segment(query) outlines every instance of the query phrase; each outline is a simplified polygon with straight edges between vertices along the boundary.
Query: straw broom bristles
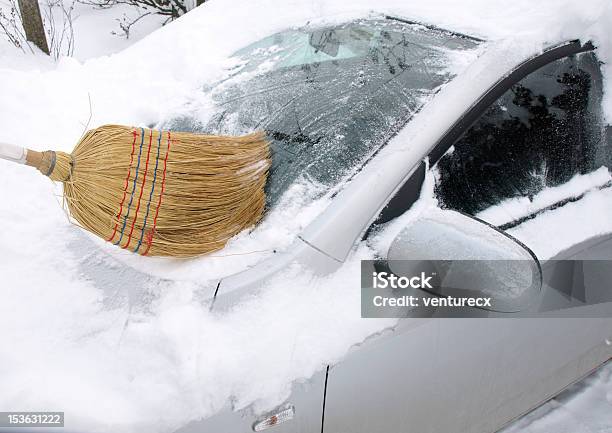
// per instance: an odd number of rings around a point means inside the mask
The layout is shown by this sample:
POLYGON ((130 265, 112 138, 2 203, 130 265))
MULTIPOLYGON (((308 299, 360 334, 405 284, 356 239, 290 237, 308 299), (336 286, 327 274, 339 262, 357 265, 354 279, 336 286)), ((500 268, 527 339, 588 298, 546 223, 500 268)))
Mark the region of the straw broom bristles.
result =
POLYGON ((64 201, 70 213, 79 225, 93 233, 123 248, 142 255, 158 256, 189 257, 208 253, 222 248, 231 237, 255 224, 262 216, 265 204, 264 188, 270 163, 269 144, 262 132, 238 137, 163 131, 114 125, 106 125, 88 132, 77 145, 71 155, 60 152, 44 152, 35 165, 53 180, 64 182, 64 201))

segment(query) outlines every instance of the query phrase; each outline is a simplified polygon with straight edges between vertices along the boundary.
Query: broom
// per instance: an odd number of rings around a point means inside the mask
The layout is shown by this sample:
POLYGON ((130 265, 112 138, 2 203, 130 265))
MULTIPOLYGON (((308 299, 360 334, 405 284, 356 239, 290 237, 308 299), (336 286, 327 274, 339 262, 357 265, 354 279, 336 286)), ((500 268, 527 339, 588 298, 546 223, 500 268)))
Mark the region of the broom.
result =
POLYGON ((208 253, 222 248, 230 238, 241 231, 254 225, 262 216, 265 204, 264 188, 270 163, 269 145, 263 133, 255 133, 243 136, 220 136, 156 130, 115 125, 106 125, 86 132, 71 154, 52 151, 39 152, 0 142, 0 158, 34 167, 54 181, 63 182, 64 202, 74 220, 83 228, 121 248, 146 256, 189 257, 208 253))

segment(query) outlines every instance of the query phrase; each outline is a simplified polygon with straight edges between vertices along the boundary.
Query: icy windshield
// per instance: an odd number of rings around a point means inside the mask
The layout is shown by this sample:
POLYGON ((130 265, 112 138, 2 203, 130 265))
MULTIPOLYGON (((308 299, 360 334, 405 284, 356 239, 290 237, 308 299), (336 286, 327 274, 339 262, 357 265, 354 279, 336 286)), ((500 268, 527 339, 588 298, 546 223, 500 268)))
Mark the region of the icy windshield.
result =
POLYGON ((292 29, 269 36, 236 52, 233 57, 236 63, 226 79, 211 91, 218 110, 202 128, 208 132, 223 134, 240 134, 263 128, 272 141, 272 165, 267 186, 268 204, 274 203, 290 185, 300 178, 325 186, 320 191, 325 192, 358 169, 370 155, 387 142, 436 91, 456 74, 457 67, 473 57, 478 41, 461 35, 393 19, 359 20, 335 27, 312 29, 292 29))

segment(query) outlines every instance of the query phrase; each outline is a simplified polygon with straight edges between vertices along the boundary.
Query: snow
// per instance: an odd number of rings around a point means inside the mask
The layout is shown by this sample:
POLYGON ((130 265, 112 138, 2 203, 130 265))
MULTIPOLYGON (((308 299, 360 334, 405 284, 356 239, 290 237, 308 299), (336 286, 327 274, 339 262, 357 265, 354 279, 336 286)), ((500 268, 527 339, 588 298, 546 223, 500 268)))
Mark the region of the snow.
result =
POLYGON ((525 243, 536 255, 541 260, 547 259, 581 241, 603 234, 612 232, 612 221, 610 217, 612 210, 612 188, 607 188, 600 190, 596 189, 589 192, 580 200, 576 202, 571 202, 555 210, 542 213, 535 218, 527 221, 514 228, 508 230, 508 233, 525 243), (571 227, 571 230, 563 230, 563 236, 559 236, 559 227, 571 227))
POLYGON ((519 197, 505 200, 497 205, 489 207, 476 215, 477 217, 497 226, 500 226, 506 223, 518 220, 521 218, 542 210, 564 199, 571 197, 578 197, 583 194, 598 187, 602 187, 612 181, 612 176, 607 167, 602 167, 592 172, 585 174, 576 174, 570 181, 558 186, 546 188, 529 199, 528 197, 519 197))
MULTIPOLYGON (((61 407, 70 417, 70 427, 80 431, 171 431, 189 420, 211 415, 231 401, 236 409, 254 404, 254 409, 267 409, 281 403, 288 396, 292 380, 305 380, 328 363, 337 362, 354 343, 394 323, 393 319, 365 320, 360 319, 360 298, 354 294, 360 278, 360 259, 371 256, 371 252, 362 247, 350 261, 331 277, 315 278, 308 271, 295 267, 275 277, 261 294, 222 314, 209 313, 207 305, 195 301, 197 288, 191 283, 180 283, 154 288, 157 299, 149 306, 130 311, 127 305, 109 309, 102 306, 100 293, 92 285, 64 276, 62 272, 22 280, 23 267, 2 273, 15 282, 4 289, 0 313, 0 328, 6 330, 0 354, 4 371, 0 396, 0 406, 20 410, 36 407, 61 407)), ((30 264, 35 267, 59 252, 55 249, 49 256, 30 264)))
POLYGON ((609 363, 588 377, 583 381, 571 387, 547 403, 501 431, 500 433, 607 433, 612 430, 612 418, 610 414, 612 410, 612 362, 609 363))
POLYGON ((507 199, 478 213, 477 217, 491 224, 498 226, 517 221, 526 216, 535 215, 535 217, 507 230, 508 233, 518 239, 530 248, 540 260, 548 259, 579 242, 603 234, 612 233, 612 221, 609 217, 612 213, 612 176, 607 167, 601 167, 595 171, 585 174, 577 174, 567 182, 558 186, 545 188, 531 198, 523 197, 507 199), (583 196, 580 200, 568 203, 556 209, 546 210, 547 207, 569 198, 577 198, 583 196), (559 236, 559 227, 564 227, 563 236, 559 236), (565 229, 571 226, 571 230, 565 229))
POLYGON ((100 9, 79 3, 75 3, 74 20, 75 46, 74 57, 80 61, 116 53, 123 50, 143 38, 162 25, 165 17, 153 15, 146 16, 131 28, 129 37, 125 37, 121 31, 118 20, 125 17, 129 20, 136 19, 139 15, 139 9, 126 5, 118 5, 110 9, 100 9))
MULTIPOLYGON (((338 362, 352 346, 395 323, 391 320, 360 320, 359 261, 386 249, 402 225, 432 204, 426 199, 379 234, 372 249, 361 244, 335 275, 322 278, 296 267, 276 276, 265 288, 225 313, 213 313, 200 299, 216 277, 247 267, 283 248, 330 203, 329 197, 317 198, 317 184, 296 184, 269 216, 252 233, 242 233, 221 252, 197 261, 176 261, 129 256, 89 238, 70 224, 60 205, 59 190, 35 172, 0 161, 0 220, 4 228, 0 243, 2 298, 0 305, 0 407, 22 410, 57 407, 70 414, 72 428, 87 431, 135 431, 168 432, 196 418, 209 416, 232 402, 236 408, 250 406, 264 410, 284 401, 294 380, 306 380, 329 363, 338 362)), ((612 20, 612 6, 605 0, 494 1, 476 0, 458 6, 455 0, 382 0, 374 3, 370 0, 214 0, 135 43, 156 22, 148 23, 130 42, 109 36, 111 16, 83 9, 74 25, 77 32, 75 57, 52 61, 39 54, 29 56, 0 43, 0 140, 40 149, 50 147, 69 151, 85 129, 108 123, 155 125, 183 114, 208 116, 213 104, 202 90, 226 75, 235 62, 227 57, 239 48, 287 27, 337 23, 350 19, 387 13, 426 22, 496 41, 515 37, 518 50, 574 38, 593 39, 605 64, 605 113, 612 122, 612 41, 608 38, 612 20)), ((602 211, 585 221, 574 203, 538 217, 547 226, 555 215, 576 220, 577 237, 588 235, 592 224, 610 230, 611 190, 592 190, 583 199, 602 211)), ((536 218, 511 232, 521 239, 538 232, 536 218)), ((591 389, 595 396, 610 389, 608 369, 591 389)), ((604 179, 597 173, 575 183, 578 189, 597 184, 604 179)), ((554 253, 545 244, 529 246, 543 255, 554 253)), ((528 428, 536 430, 551 421, 534 421, 528 428)), ((540 205, 549 200, 542 192, 540 205)))

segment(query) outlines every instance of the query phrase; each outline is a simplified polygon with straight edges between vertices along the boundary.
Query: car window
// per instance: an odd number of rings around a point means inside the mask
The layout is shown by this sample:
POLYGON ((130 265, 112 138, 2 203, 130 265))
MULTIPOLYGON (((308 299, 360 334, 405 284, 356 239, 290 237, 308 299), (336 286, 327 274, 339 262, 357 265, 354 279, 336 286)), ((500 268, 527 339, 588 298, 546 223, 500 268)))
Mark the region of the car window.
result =
POLYGON ((602 81, 598 62, 593 52, 586 52, 558 60, 538 70, 516 84, 500 98, 463 134, 437 163, 435 193, 442 206, 476 216, 495 225, 509 228, 538 214, 578 199, 591 189, 607 187, 610 178, 608 169, 612 160, 612 143, 606 139, 606 129, 602 114, 602 81))
POLYGON ((465 56, 474 56, 479 42, 461 35, 390 19, 359 20, 342 25, 320 29, 293 29, 274 34, 236 52, 234 56, 235 66, 227 79, 217 84, 210 92, 216 107, 208 121, 177 119, 172 127, 176 129, 197 129, 212 133, 237 134, 264 128, 272 142, 272 166, 267 186, 268 205, 274 203, 291 184, 300 179, 306 179, 323 186, 319 190, 321 195, 354 172, 378 149, 387 142, 436 91, 456 74, 456 65, 465 64, 465 56))

